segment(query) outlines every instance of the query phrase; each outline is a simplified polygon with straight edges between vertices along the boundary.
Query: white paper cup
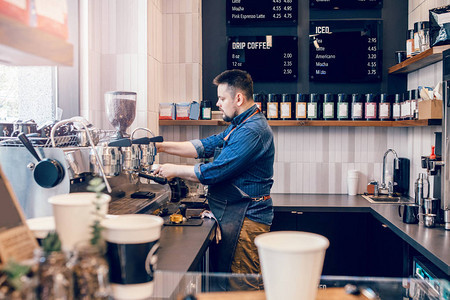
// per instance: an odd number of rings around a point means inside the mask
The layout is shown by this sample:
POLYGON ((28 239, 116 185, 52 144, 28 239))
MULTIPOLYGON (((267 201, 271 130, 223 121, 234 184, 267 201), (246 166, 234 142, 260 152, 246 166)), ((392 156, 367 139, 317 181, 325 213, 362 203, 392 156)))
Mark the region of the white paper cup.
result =
POLYGON ((320 235, 305 232, 287 231, 280 231, 261 234, 255 238, 255 243, 258 249, 261 266, 265 292, 267 300, 290 299, 314 300, 316 296, 326 250, 329 245, 328 239, 320 235))
POLYGON ((120 215, 115 218, 105 219, 101 223, 104 228, 103 235, 107 243, 107 256, 110 269, 110 280, 113 292, 114 299, 146 299, 152 296, 153 290, 154 269, 156 269, 157 257, 157 253, 163 220, 161 217, 150 215, 120 215))
POLYGON ((348 195, 357 195, 358 187, 358 179, 359 175, 357 170, 349 170, 348 172, 347 181, 347 185, 348 195))
POLYGON ((46 217, 40 217, 27 219, 26 222, 29 228, 33 233, 36 238, 36 239, 41 240, 45 238, 48 234, 50 232, 55 230, 55 223, 54 218, 53 216, 50 216, 46 217))
POLYGON ((87 193, 78 193, 62 194, 55 196, 49 198, 49 203, 51 203, 53 207, 53 211, 55 222, 55 227, 62 244, 62 248, 67 251, 73 251, 77 243, 90 240, 92 236, 92 227, 93 223, 96 218, 96 207, 94 201, 100 201, 100 213, 106 216, 111 198, 108 194, 103 194, 98 200, 96 193, 85 192, 87 193))

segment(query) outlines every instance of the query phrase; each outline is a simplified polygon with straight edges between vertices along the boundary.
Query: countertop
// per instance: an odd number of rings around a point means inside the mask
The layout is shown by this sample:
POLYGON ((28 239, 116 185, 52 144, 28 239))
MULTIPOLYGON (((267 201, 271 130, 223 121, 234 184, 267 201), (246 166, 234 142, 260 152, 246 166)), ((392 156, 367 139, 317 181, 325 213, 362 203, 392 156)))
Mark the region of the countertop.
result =
POLYGON ((287 211, 295 209, 301 209, 302 211, 345 212, 370 212, 377 219, 386 225, 396 234, 428 259, 445 273, 450 276, 450 231, 447 231, 441 226, 433 228, 428 228, 418 224, 404 224, 398 214, 398 204, 373 204, 369 202, 360 195, 355 196, 322 194, 272 194, 272 197, 275 211, 287 211))

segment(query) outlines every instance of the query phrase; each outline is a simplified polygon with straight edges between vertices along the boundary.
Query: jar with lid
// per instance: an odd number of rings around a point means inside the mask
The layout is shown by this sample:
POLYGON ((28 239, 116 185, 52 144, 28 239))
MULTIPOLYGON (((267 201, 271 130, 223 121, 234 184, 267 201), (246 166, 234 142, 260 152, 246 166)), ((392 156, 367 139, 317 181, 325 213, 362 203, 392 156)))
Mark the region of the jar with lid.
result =
POLYGON ((66 253, 59 251, 50 252, 48 253, 39 249, 34 253, 39 260, 39 267, 38 274, 40 286, 39 287, 39 298, 52 300, 61 299, 65 299, 70 300, 74 299, 74 289, 73 272, 68 263, 66 253))
POLYGON ((351 114, 352 121, 353 120, 362 120, 364 116, 364 109, 362 95, 355 93, 356 94, 352 94, 351 114))
POLYGON ((278 120, 279 118, 279 108, 280 96, 282 95, 276 94, 268 94, 267 103, 267 119, 270 120, 278 120))
POLYGON ((282 94, 281 103, 280 101, 279 107, 280 105, 280 110, 279 115, 281 120, 291 120, 293 115, 292 111, 294 100, 294 95, 292 94, 282 94))
POLYGON ((370 93, 365 95, 366 99, 365 106, 365 116, 366 120, 376 120, 378 116, 377 115, 377 105, 378 107, 377 98, 376 100, 377 96, 378 95, 370 93))
POLYGON ((384 93, 380 95, 379 110, 379 119, 382 121, 390 120, 391 118, 391 103, 389 99, 387 94, 384 93))
POLYGON ((349 95, 344 93, 340 93, 338 94, 337 111, 337 119, 340 120, 348 120, 350 116, 350 108, 349 101, 350 103, 349 96, 349 95))
POLYGON ((394 97, 394 101, 392 107, 392 119, 396 121, 401 120, 401 105, 403 101, 404 95, 403 97, 403 93, 396 93, 394 97))
POLYGON ((412 57, 412 53, 414 52, 414 31, 413 29, 409 29, 408 31, 407 29, 406 46, 406 57, 408 58, 412 57))
POLYGON ((202 102, 201 100, 201 119, 204 120, 211 120, 212 118, 212 105, 211 101, 207 100, 203 100, 202 102))
POLYGON ((253 94, 253 98, 255 103, 262 113, 265 114, 266 110, 265 109, 265 95, 263 94, 253 94))
POLYGON ((323 119, 326 120, 335 120, 336 118, 336 94, 327 93, 325 94, 324 95, 324 99, 322 107, 323 107, 322 114, 323 119))
POLYGON ((321 112, 319 108, 320 102, 320 95, 316 93, 311 93, 309 96, 309 100, 307 108, 307 116, 309 120, 319 120, 321 119, 320 112, 321 112))
POLYGON ((401 108, 401 119, 410 119, 411 117, 411 106, 410 95, 409 91, 405 92, 404 91, 403 103, 402 101, 401 108))
POLYGON ((307 117, 307 104, 309 100, 309 95, 307 94, 296 94, 295 97, 295 102, 296 100, 295 106, 295 118, 298 120, 305 120, 307 117))

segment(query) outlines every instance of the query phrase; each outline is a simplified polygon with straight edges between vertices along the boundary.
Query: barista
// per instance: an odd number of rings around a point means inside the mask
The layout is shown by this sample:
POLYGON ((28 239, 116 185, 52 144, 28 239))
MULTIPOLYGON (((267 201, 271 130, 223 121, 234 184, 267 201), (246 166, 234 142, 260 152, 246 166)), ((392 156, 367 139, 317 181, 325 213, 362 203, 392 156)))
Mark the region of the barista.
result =
POLYGON ((163 164, 156 169, 154 173, 169 178, 178 177, 208 185, 208 203, 221 228, 221 241, 211 249, 211 268, 216 272, 251 273, 260 273, 260 268, 257 249, 254 243, 255 236, 269 231, 273 216, 273 209, 270 191, 272 183, 274 156, 275 151, 272 131, 265 118, 253 101, 253 82, 251 77, 247 72, 240 70, 227 70, 216 77, 212 82, 217 86, 218 100, 216 104, 222 113, 224 121, 231 123, 227 129, 221 133, 202 139, 183 142, 165 142, 155 144, 158 151, 180 156, 194 158, 207 158, 214 157, 213 162, 196 164, 195 166, 183 165, 163 164))

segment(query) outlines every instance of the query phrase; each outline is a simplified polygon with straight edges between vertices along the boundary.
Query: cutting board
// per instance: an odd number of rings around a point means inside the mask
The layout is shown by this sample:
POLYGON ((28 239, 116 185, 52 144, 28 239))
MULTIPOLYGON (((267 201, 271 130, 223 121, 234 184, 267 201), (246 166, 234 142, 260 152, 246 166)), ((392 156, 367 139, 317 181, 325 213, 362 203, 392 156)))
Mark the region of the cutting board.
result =
MULTIPOLYGON (((244 300, 264 300, 266 299, 264 291, 238 291, 234 292, 223 292, 201 293, 196 295, 197 300, 223 300, 230 299, 237 300, 235 299, 244 300)), ((369 299, 363 295, 358 295, 358 296, 347 294, 345 293, 344 288, 328 288, 324 289, 319 289, 315 300, 356 300, 369 299)))

